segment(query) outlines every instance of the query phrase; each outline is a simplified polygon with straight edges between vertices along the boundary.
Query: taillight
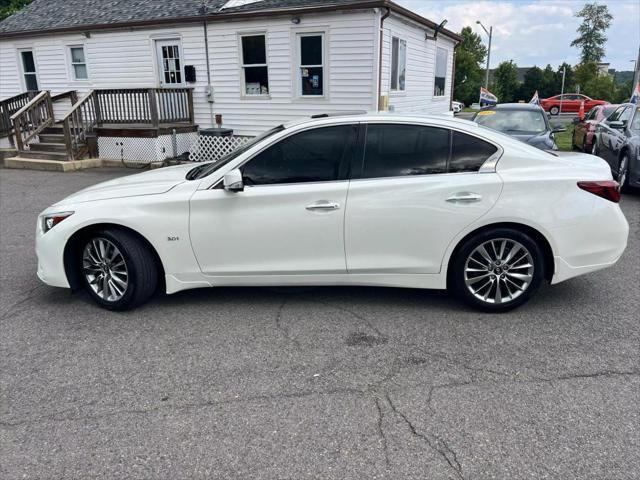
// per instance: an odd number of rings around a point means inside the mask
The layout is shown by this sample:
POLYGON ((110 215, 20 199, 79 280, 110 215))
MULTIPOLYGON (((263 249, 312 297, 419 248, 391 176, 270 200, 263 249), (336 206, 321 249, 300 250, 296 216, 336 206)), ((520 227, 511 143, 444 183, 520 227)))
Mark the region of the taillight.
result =
POLYGON ((620 198, 619 184, 616 181, 610 180, 604 181, 583 181, 577 183, 578 187, 593 194, 618 204, 620 198))

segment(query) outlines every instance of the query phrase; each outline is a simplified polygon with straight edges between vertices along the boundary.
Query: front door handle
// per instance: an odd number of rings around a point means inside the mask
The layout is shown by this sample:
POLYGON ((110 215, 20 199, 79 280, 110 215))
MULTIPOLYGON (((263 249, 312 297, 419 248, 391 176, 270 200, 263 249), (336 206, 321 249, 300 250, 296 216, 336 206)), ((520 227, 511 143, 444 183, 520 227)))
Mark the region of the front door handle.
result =
POLYGON ((461 192, 453 195, 447 198, 446 201, 451 203, 455 203, 466 204, 481 201, 482 197, 481 195, 471 192, 461 192))
POLYGON ((305 208, 310 211, 323 210, 325 211, 336 210, 340 208, 340 204, 339 203, 326 200, 320 200, 306 206, 305 208))

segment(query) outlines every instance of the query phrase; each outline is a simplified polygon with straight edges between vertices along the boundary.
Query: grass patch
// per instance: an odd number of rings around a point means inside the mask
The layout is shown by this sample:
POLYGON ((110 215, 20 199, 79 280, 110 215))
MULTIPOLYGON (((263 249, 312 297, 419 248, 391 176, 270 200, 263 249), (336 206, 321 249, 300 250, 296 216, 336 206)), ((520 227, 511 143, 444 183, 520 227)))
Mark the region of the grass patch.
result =
POLYGON ((558 150, 563 151, 573 151, 572 144, 572 137, 575 126, 572 124, 566 125, 567 131, 555 134, 555 140, 558 147, 558 150))

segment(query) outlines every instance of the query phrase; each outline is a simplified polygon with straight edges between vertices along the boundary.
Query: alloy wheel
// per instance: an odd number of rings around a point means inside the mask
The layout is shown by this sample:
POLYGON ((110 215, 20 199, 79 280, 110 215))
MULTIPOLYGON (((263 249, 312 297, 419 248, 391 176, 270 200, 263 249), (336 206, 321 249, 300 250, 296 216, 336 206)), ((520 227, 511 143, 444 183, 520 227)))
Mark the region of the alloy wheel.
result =
POLYGON ((626 180, 627 174, 627 167, 628 159, 626 155, 622 157, 619 167, 617 178, 619 185, 619 189, 621 190, 624 188, 626 180))
POLYGON ((122 254, 115 244, 104 238, 94 238, 87 243, 83 252, 83 272, 89 286, 93 292, 105 301, 114 302, 120 300, 124 295, 127 290, 129 282, 129 276, 126 263, 122 254))
POLYGON ((534 262, 531 254, 525 246, 515 240, 504 238, 488 240, 475 248, 467 258, 464 270, 464 280, 468 289, 477 299, 490 304, 502 304, 510 302, 522 295, 530 287, 534 274, 534 262))

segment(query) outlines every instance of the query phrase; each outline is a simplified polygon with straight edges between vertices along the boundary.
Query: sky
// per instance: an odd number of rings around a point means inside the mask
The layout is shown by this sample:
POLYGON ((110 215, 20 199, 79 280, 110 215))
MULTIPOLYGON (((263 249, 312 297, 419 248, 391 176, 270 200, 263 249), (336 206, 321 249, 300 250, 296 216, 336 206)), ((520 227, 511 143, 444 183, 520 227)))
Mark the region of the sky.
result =
MULTIPOLYGON (((480 20, 486 27, 493 26, 493 34, 491 54, 491 68, 495 68, 501 61, 513 60, 520 68, 536 65, 543 67, 550 64, 555 68, 565 61, 572 65, 579 63, 580 50, 569 45, 576 36, 581 19, 574 16, 586 2, 582 0, 491 0, 470 1, 466 0, 394 0, 399 4, 437 23, 444 19, 448 20, 447 29, 458 32, 465 26, 470 26, 487 42, 487 36, 475 20, 480 20)), ((630 60, 637 59, 640 42, 640 0, 600 0, 600 4, 606 4, 614 18, 606 34, 608 38, 603 61, 611 64, 610 68, 618 70, 632 70, 634 64, 630 60)))

